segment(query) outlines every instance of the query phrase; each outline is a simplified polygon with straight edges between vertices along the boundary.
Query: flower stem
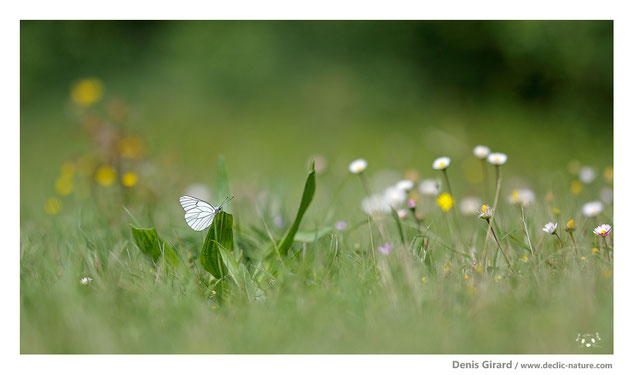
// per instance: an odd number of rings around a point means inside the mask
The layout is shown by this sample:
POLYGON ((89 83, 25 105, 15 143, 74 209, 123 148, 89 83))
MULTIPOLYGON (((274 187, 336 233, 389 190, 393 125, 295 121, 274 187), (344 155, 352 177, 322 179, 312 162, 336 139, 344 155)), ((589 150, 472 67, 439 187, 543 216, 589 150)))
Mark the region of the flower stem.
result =
POLYGON ((489 179, 486 159, 481 159, 481 163, 483 176, 483 190, 484 188, 483 195, 484 199, 488 200, 490 198, 489 193, 490 195, 489 183, 489 179))
POLYGON ((558 233, 557 232, 553 232, 553 233, 558 239, 561 247, 563 248, 563 243, 558 233))
POLYGON ((447 189, 449 193, 452 197, 454 197, 450 184, 447 171, 446 169, 442 169, 443 173, 447 185, 447 189))
POLYGON ((607 240, 605 236, 603 236, 604 244, 605 242, 607 256, 610 263, 612 263, 611 255, 610 252, 610 248, 607 242, 607 240))
POLYGON ((491 232, 499 248, 507 262, 512 272, 515 273, 515 270, 514 270, 509 258, 508 257, 506 253, 501 246, 500 242, 499 241, 489 220, 488 218, 487 221, 487 222, 490 228, 491 228, 491 232))
POLYGON ((576 242, 572 233, 573 232, 569 232, 569 234, 571 238, 576 252, 579 257, 581 258, 581 255, 578 249, 576 242))
POLYGON ((532 255, 534 255, 534 251, 528 231, 523 208, 523 205, 520 204, 521 213, 521 217, 524 227, 524 231, 528 241, 530 250, 532 255))
POLYGON ((489 230, 488 228, 481 257, 482 262, 480 262, 486 266, 486 257, 487 253, 486 251, 490 232, 493 232, 492 226, 492 222, 496 213, 496 210, 500 192, 501 190, 501 173, 500 168, 497 164, 495 167, 496 175, 496 191, 494 200, 493 211, 491 219, 489 223, 489 230))

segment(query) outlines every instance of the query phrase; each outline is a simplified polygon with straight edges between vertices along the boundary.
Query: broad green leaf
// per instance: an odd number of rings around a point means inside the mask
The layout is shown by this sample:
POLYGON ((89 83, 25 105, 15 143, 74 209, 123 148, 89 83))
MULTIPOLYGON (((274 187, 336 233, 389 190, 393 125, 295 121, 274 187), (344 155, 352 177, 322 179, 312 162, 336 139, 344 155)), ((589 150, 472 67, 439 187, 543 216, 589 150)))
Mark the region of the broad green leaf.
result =
POLYGON ((174 248, 168 243, 159 237, 155 228, 148 229, 138 228, 130 225, 132 236, 138 248, 146 255, 151 258, 154 262, 158 262, 162 255, 164 256, 166 263, 172 266, 178 266, 183 265, 182 260, 174 248))
MULTIPOLYGON (((225 199, 231 196, 228 174, 224 156, 220 155, 218 158, 217 173, 217 177, 216 181, 217 187, 217 201, 221 202, 225 199)), ((224 204, 224 209, 228 212, 232 212, 232 204, 230 200, 224 204)))
POLYGON ((220 246, 229 251, 233 250, 233 229, 232 231, 233 222, 232 215, 221 210, 214 218, 211 226, 208 232, 201 251, 200 260, 202 268, 213 275, 217 279, 223 278, 227 273, 227 268, 219 250, 220 246))
POLYGON ((314 161, 311 166, 311 169, 306 180, 299 208, 295 219, 278 246, 279 252, 282 254, 286 254, 291 246, 298 230, 302 219, 314 196, 316 188, 316 183, 314 165, 314 161))
POLYGON ((239 262, 235 258, 231 252, 223 246, 219 244, 218 250, 225 266, 226 266, 226 270, 225 274, 229 276, 229 278, 236 284, 234 285, 240 286, 239 281, 239 262))
POLYGON ((301 242, 312 242, 319 239, 332 232, 335 229, 332 227, 326 227, 320 229, 316 231, 298 231, 294 237, 294 241, 301 242))

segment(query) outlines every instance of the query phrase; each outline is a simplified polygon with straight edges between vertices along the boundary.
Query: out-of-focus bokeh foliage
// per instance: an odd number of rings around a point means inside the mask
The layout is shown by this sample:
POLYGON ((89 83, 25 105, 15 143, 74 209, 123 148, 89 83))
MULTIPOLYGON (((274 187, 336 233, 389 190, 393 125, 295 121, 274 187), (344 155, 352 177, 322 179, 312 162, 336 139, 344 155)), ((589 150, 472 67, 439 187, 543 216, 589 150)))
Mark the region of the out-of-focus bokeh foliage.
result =
MULTIPOLYGON (((292 154, 303 162, 288 166, 299 177, 305 172, 305 160, 314 152, 347 160, 360 155, 393 167, 404 165, 414 166, 423 159, 451 152, 450 146, 485 143, 500 151, 527 150, 515 158, 517 168, 561 166, 573 157, 589 164, 595 157, 609 164, 612 150, 612 22, 603 21, 407 21, 237 22, 233 21, 145 22, 22 21, 21 28, 21 87, 23 135, 37 129, 46 140, 46 126, 59 136, 76 133, 62 110, 71 84, 81 77, 98 77, 105 83, 107 94, 121 97, 136 111, 132 125, 145 130, 154 141, 153 148, 172 151, 197 170, 223 152, 234 169, 257 162, 257 172, 267 174, 292 154), (255 159, 242 155, 248 152, 258 154, 255 159)), ((32 138, 24 138, 23 145, 29 148, 32 138)))

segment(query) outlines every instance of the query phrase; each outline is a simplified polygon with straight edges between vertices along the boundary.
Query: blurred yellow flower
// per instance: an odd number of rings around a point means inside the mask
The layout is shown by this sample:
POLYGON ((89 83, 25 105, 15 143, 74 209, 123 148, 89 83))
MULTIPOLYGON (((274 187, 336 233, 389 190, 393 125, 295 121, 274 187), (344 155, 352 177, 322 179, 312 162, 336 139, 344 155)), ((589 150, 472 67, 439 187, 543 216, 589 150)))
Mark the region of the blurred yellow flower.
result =
POLYGON ((424 282, 428 281, 427 280, 425 276, 424 276, 420 279, 424 282))
POLYGON ((607 182, 611 183, 613 180, 613 167, 609 166, 604 170, 604 178, 607 182))
POLYGON ((572 182, 570 189, 572 193, 572 194, 577 195, 581 193, 582 189, 582 183, 576 180, 572 182))
POLYGON ((449 263, 446 263, 443 267, 443 268, 445 271, 449 271, 450 269, 451 268, 449 263))
POLYGON ((112 185, 116 180, 116 171, 112 167, 105 165, 107 166, 101 166, 96 172, 95 176, 95 180, 101 185, 107 187, 112 185))
POLYGON ((482 265, 480 264, 479 263, 476 267, 476 272, 482 272, 482 265))
POLYGON ((144 147, 142 139, 138 137, 132 136, 125 136, 119 141, 118 146, 119 151, 120 155, 124 158, 131 159, 139 158, 143 156, 144 151, 144 147))
POLYGON ((587 259, 586 258, 585 256, 581 256, 581 260, 583 261, 587 259))
POLYGON ((123 175, 122 180, 123 185, 127 187, 131 187, 135 186, 138 180, 137 175, 132 172, 128 172, 123 175))
POLYGON ((502 279, 502 276, 500 275, 496 275, 494 278, 495 281, 498 282, 502 279))
POLYGON ((528 262, 528 258, 526 254, 524 254, 522 258, 522 262, 526 263, 528 262))
POLYGON ((559 216, 561 213, 560 209, 558 208, 552 208, 552 212, 555 216, 559 216))
POLYGON ((464 279, 469 279, 469 275, 467 274, 465 274, 464 277, 464 279))
POLYGON ((68 178, 73 177, 76 171, 76 164, 70 161, 67 161, 62 164, 61 169, 61 173, 62 177, 64 177, 68 178))
POLYGON ((438 206, 445 212, 449 211, 453 206, 454 204, 454 200, 452 196, 448 193, 443 193, 438 196, 437 201, 438 206))
POLYGON ((55 189, 58 194, 64 196, 68 195, 72 193, 74 189, 74 184, 72 178, 71 178, 63 176, 57 179, 55 183, 55 189))
POLYGON ((62 203, 59 198, 54 197, 50 197, 47 201, 44 208, 46 212, 50 215, 55 215, 60 212, 60 211, 62 207, 62 203))
POLYGON ((606 278, 610 278, 612 274, 611 270, 607 269, 603 272, 603 276, 606 278))
POLYGON ((600 253, 600 250, 597 248, 593 248, 592 250, 592 254, 595 255, 600 253))
POLYGON ((575 230, 576 228, 574 219, 572 219, 568 221, 566 225, 566 231, 571 232, 575 230))
POLYGON ((71 96, 74 102, 82 106, 87 107, 91 106, 97 102, 102 98, 103 94, 103 86, 102 82, 98 79, 94 78, 88 78, 81 80, 74 85, 71 90, 71 96))

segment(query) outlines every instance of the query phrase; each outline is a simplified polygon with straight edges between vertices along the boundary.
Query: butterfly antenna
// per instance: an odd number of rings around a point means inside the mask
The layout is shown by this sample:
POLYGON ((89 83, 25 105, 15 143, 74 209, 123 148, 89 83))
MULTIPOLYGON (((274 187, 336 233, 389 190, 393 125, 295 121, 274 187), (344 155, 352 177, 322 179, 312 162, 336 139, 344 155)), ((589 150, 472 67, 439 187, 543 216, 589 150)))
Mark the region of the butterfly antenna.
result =
POLYGON ((221 206, 222 206, 226 203, 232 200, 233 198, 234 200, 234 196, 229 197, 225 198, 220 205, 221 206))

